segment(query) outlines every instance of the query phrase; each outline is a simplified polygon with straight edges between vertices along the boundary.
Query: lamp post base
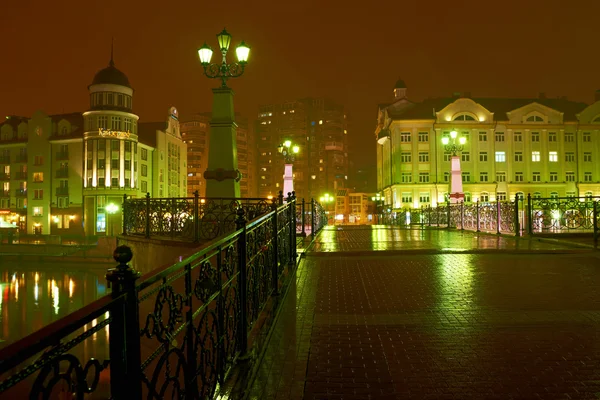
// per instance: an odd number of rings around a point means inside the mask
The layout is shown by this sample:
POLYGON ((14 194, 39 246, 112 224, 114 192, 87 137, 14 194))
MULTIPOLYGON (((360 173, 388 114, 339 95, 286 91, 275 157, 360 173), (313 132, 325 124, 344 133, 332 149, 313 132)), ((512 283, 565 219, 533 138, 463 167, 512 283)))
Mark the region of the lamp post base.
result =
POLYGON ((451 204, 455 204, 457 203, 464 202, 464 193, 457 192, 455 193, 450 193, 449 195, 449 199, 451 204))

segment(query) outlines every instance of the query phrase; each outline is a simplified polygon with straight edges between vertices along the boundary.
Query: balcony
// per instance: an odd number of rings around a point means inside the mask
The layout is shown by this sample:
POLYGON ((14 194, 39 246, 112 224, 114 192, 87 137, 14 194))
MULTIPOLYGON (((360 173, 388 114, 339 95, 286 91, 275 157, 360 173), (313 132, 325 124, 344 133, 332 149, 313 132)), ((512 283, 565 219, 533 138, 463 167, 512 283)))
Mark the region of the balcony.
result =
POLYGON ((10 174, 4 173, 0 173, 0 181, 6 181, 10 180, 10 174))
POLYGON ((18 154, 16 157, 15 162, 20 163, 26 163, 28 159, 27 154, 18 154))
POLYGON ((19 171, 15 173, 15 179, 20 180, 27 180, 27 172, 25 171, 19 171))
POLYGON ((68 187, 59 187, 57 188, 56 189, 56 195, 59 196, 65 196, 69 194, 68 187))
POLYGON ((6 190, 2 190, 0 193, 0 197, 10 197, 10 191, 6 190))
POLYGON ((6 156, 7 157, 0 157, 0 164, 10 164, 10 157, 6 156))
POLYGON ((69 176, 69 170, 67 169, 60 169, 56 171, 56 178, 68 178, 69 176))
POLYGON ((326 142, 325 145, 325 150, 329 150, 342 151, 344 150, 344 147, 342 142, 326 142))
POLYGON ((27 195, 27 189, 16 189, 15 191, 15 195, 18 197, 26 197, 27 195))
POLYGON ((67 152, 57 152, 56 155, 56 160, 68 160, 69 158, 69 153, 67 152))

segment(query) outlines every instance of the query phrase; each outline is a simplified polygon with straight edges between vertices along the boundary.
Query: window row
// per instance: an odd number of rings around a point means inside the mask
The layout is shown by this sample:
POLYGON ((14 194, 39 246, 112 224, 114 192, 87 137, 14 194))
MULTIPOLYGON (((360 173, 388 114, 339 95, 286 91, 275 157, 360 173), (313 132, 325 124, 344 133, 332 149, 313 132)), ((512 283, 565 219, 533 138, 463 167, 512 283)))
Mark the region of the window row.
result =
MULTIPOLYGON (((430 172, 419 172, 417 183, 430 183, 430 172)), ((401 183, 413 183, 413 173, 409 172, 403 172, 401 175, 401 183)), ((506 172, 496 172, 494 182, 507 182, 507 176, 506 172)), ((549 172, 548 179, 544 182, 559 182, 559 172, 549 172)), ((489 172, 480 172, 478 182, 490 182, 491 178, 489 172)), ((569 171, 565 173, 563 181, 566 182, 575 182, 575 172, 569 171)), ((514 182, 525 182, 525 172, 515 172, 514 177, 514 182)), ((532 172, 530 182, 542 182, 542 177, 541 172, 532 172)), ((468 183, 473 181, 471 172, 462 172, 462 181, 468 183)), ((584 172, 583 177, 583 182, 593 182, 593 172, 584 172)), ((450 182, 450 172, 443 172, 443 182, 450 182)))
POLYGON ((104 129, 108 130, 117 131, 129 132, 137 135, 137 121, 131 118, 117 116, 95 115, 88 115, 86 118, 86 129, 89 131, 94 131, 100 129, 104 129))
POLYGON ((120 93, 112 92, 101 92, 90 94, 90 103, 92 107, 101 106, 113 106, 122 107, 130 109, 132 108, 132 97, 128 95, 120 93))
MULTIPOLYGON (((400 141, 403 143, 410 143, 412 140, 412 132, 400 132, 400 141)), ((429 142, 429 132, 418 132, 417 136, 418 138, 418 142, 429 142)), ((529 134, 530 142, 540 142, 541 134, 540 132, 530 132, 529 134)), ((497 142, 505 142, 505 132, 494 132, 494 140, 497 142)), ((478 135, 479 142, 487 142, 490 135, 488 132, 481 131, 478 135)), ((513 132, 513 142, 523 142, 523 132, 513 132)), ((548 142, 558 142, 558 132, 548 132, 548 142)), ((575 142, 575 133, 564 133, 564 142, 575 142)), ((591 132, 583 132, 582 138, 583 142, 591 142, 591 132)), ((470 132, 460 132, 460 136, 464 137, 468 144, 469 140, 470 132)), ((443 132, 443 136, 449 136, 450 132, 448 131, 443 132)))
MULTIPOLYGON (((494 153, 494 158, 495 162, 501 163, 507 161, 506 152, 502 151, 498 151, 494 153)), ((412 152, 402 152, 400 156, 400 161, 403 163, 408 163, 412 162, 412 152)), ((418 162, 430 162, 429 152, 418 152, 418 162)), ((558 152, 554 151, 550 151, 548 154, 548 162, 559 162, 558 152)), ((531 162, 541 162, 541 151, 533 151, 531 154, 531 162)), ((466 151, 461 153, 460 157, 462 162, 471 162, 471 153, 466 151)), ((564 160, 566 162, 575 162, 575 152, 566 152, 564 160)), ((592 152, 583 152, 583 162, 589 163, 593 162, 592 152)), ((488 152, 479 152, 479 162, 489 162, 488 152)), ((523 152, 514 152, 514 162, 523 162, 523 152)), ((452 153, 446 151, 443 158, 446 163, 452 160, 452 153)))

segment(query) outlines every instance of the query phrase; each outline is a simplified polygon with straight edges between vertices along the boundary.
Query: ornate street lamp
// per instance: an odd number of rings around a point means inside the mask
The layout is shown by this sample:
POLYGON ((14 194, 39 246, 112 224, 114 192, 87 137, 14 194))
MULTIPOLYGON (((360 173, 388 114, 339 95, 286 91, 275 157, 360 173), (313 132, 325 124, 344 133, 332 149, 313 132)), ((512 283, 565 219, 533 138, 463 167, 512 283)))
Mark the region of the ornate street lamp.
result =
POLYGON ((376 208, 377 224, 380 224, 381 216, 382 212, 381 210, 384 199, 381 195, 380 193, 376 193, 376 195, 371 197, 371 200, 376 203, 375 204, 376 208))
POLYGON ((285 161, 284 178, 283 192, 284 196, 286 196, 294 191, 293 178, 293 162, 295 161, 295 157, 299 152, 299 146, 293 145, 290 140, 287 140, 278 146, 278 152, 283 155, 285 161))
POLYGON ((465 200, 462 186, 462 176, 460 162, 460 154, 463 150, 466 143, 466 138, 462 136, 458 137, 457 131, 450 131, 450 137, 446 136, 442 137, 442 143, 444 146, 446 151, 452 153, 451 162, 451 184, 449 198, 451 203, 457 203, 465 200))
POLYGON ((233 90, 227 86, 227 79, 242 76, 247 63, 250 49, 243 41, 237 46, 236 51, 238 62, 228 63, 226 56, 231 43, 231 36, 225 29, 216 36, 222 56, 222 63, 211 63, 213 50, 205 43, 198 51, 201 64, 207 77, 221 80, 221 87, 213 89, 213 105, 212 118, 210 123, 208 167, 204 174, 206 181, 206 197, 228 197, 239 198, 241 174, 237 167, 237 151, 235 115, 233 105, 233 90))
POLYGON ((107 213, 107 222, 106 220, 107 228, 107 236, 112 236, 114 233, 114 229, 112 229, 111 222, 112 222, 110 216, 111 215, 115 214, 119 209, 119 207, 113 203, 109 203, 111 204, 106 205, 105 209, 107 213))

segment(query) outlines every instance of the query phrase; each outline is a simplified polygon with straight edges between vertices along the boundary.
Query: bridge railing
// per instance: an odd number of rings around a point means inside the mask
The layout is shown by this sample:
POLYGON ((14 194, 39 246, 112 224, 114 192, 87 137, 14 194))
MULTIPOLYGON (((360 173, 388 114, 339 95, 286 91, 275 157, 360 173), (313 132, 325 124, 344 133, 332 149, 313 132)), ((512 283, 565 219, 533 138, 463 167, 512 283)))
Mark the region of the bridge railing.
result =
POLYGON ((529 193, 527 197, 517 196, 514 201, 459 203, 454 204, 442 203, 435 207, 423 207, 419 209, 411 209, 401 210, 392 215, 384 216, 384 222, 389 224, 407 227, 416 225, 421 226, 455 228, 468 230, 512 234, 519 236, 526 234, 530 235, 552 233, 564 233, 593 232, 595 241, 599 235, 598 213, 600 213, 600 197, 560 197, 546 198, 532 197, 529 193))
MULTIPOLYGON (((268 304, 277 305, 272 299, 288 284, 296 262, 296 199, 290 195, 284 205, 276 199, 269 204, 269 212, 248 222, 244 208, 237 208, 234 231, 215 240, 193 255, 169 267, 158 269, 142 277, 127 264, 133 257, 129 248, 123 245, 114 252, 119 265, 107 273, 107 279, 112 287, 112 293, 0 350, 0 397, 15 398, 110 398, 117 399, 166 398, 213 399, 237 362, 247 358, 262 345, 260 332, 266 319, 261 316, 268 304)), ((310 215, 314 233, 323 227, 323 221, 316 218, 322 213, 318 211, 310 215)))

